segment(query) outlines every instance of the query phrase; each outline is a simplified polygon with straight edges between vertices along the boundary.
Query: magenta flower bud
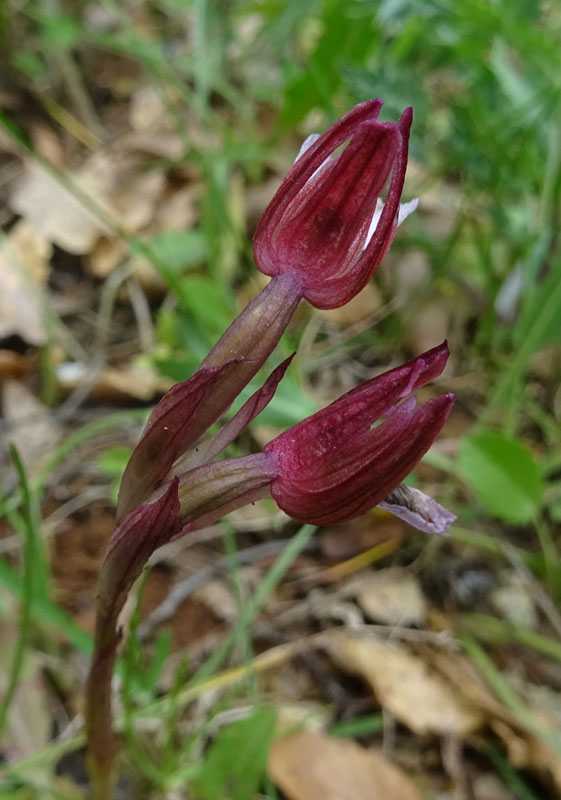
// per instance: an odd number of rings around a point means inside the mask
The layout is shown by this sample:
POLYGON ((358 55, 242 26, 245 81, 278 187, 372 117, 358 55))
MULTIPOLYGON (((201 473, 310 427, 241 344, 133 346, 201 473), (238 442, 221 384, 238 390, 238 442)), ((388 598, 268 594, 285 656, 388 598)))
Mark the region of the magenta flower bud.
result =
MULTIPOLYGON (((443 343, 410 362, 387 372, 354 389, 327 407, 280 435, 264 448, 264 455, 271 459, 267 466, 276 475, 271 484, 271 495, 287 514, 298 520, 318 525, 340 523, 357 516, 385 500, 415 466, 430 446, 441 429, 453 405, 454 396, 450 394, 436 397, 417 409, 416 397, 409 397, 399 405, 400 400, 441 373, 448 357, 447 343, 443 343)), ((424 529, 442 534, 452 519, 443 520, 439 517, 431 529, 429 518, 424 529)), ((411 509, 408 519, 414 523, 414 513, 426 520, 432 513, 420 507, 411 509)), ((402 503, 396 491, 387 501, 393 512, 402 503)))
POLYGON ((289 275, 299 284, 303 297, 318 308, 334 308, 344 305, 366 285, 388 250, 396 230, 407 161, 409 133, 412 119, 412 108, 406 108, 398 123, 377 121, 382 104, 381 100, 372 100, 358 105, 335 123, 300 155, 266 210, 256 231, 253 242, 256 264, 261 271, 270 276, 289 275), (377 201, 391 173, 391 177, 384 206, 374 227, 377 201), (345 143, 344 150, 336 152, 345 143))

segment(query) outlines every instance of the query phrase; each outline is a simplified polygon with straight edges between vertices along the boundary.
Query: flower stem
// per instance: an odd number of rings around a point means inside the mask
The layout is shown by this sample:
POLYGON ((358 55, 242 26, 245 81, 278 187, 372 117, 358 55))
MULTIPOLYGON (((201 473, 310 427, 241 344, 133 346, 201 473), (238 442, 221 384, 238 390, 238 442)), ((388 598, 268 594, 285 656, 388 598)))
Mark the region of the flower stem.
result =
POLYGON ((120 609, 112 608, 113 613, 105 614, 98 608, 95 637, 94 652, 85 690, 85 725, 88 753, 87 764, 92 786, 92 800, 110 800, 115 780, 114 762, 117 751, 117 742, 112 726, 111 690, 112 676, 121 635, 117 630, 117 619, 120 609))

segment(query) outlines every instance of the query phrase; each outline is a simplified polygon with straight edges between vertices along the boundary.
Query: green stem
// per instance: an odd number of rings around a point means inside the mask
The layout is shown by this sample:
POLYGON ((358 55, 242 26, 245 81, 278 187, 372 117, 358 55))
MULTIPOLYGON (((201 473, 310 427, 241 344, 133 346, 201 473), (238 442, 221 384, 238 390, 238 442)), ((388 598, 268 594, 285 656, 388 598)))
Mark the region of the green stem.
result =
POLYGON ((14 651, 5 693, 0 704, 0 738, 4 730, 7 720, 10 706, 14 698, 23 669, 25 652, 30 630, 32 609, 35 587, 37 567, 37 546, 41 544, 38 532, 33 517, 32 508, 33 502, 24 466, 15 447, 11 444, 10 452, 18 473, 23 500, 25 516, 25 536, 23 552, 23 585, 21 613, 18 629, 18 639, 14 651))

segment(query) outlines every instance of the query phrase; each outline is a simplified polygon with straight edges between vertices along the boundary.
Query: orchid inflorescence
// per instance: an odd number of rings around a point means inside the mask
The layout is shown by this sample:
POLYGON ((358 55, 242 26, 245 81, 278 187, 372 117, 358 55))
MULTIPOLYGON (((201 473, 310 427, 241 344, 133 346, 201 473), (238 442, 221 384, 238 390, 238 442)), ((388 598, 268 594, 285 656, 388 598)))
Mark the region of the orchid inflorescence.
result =
POLYGON ((99 578, 95 651, 87 692, 86 722, 94 777, 109 768, 114 752, 107 739, 110 722, 109 687, 119 636, 116 622, 130 589, 154 550, 172 539, 213 523, 232 510, 268 496, 294 520, 320 525, 345 522, 378 505, 425 532, 444 534, 455 516, 418 490, 400 483, 429 448, 445 422, 455 400, 452 394, 437 396, 418 408, 413 392, 441 374, 448 357, 447 344, 441 344, 409 362, 369 380, 270 441, 261 452, 237 458, 217 458, 268 404, 292 359, 286 359, 228 422, 209 438, 200 438, 219 420, 272 353, 302 299, 319 309, 332 309, 346 304, 367 284, 391 245, 398 225, 417 203, 401 204, 413 110, 406 109, 397 123, 378 121, 382 101, 374 100, 359 104, 320 136, 310 137, 265 212, 253 240, 256 266, 272 279, 260 294, 244 309, 189 379, 171 388, 154 409, 124 472, 117 506, 117 522, 99 578), (388 184, 384 203, 379 196, 388 184))

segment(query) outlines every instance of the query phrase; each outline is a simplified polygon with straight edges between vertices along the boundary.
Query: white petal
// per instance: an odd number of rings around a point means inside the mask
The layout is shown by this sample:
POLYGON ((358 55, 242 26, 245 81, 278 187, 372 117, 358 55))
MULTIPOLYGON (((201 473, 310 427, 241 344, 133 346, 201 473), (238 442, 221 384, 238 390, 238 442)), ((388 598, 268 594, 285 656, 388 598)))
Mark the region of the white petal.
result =
POLYGON ((297 156, 296 157, 295 162, 314 144, 321 135, 318 133, 313 133, 308 136, 304 141, 301 146, 297 156))
POLYGON ((397 226, 401 225, 409 215, 413 213, 418 207, 419 199, 414 197, 413 199, 405 203, 400 203, 398 214, 398 219, 397 226))
MULTIPOLYGON (((378 197, 376 207, 363 248, 364 250, 372 238, 377 226, 385 203, 378 197)), ((398 226, 412 213, 416 210, 419 201, 417 197, 405 203, 400 203, 398 214, 398 219, 397 224, 398 226)))

